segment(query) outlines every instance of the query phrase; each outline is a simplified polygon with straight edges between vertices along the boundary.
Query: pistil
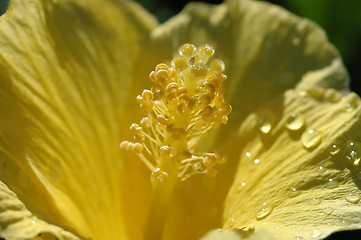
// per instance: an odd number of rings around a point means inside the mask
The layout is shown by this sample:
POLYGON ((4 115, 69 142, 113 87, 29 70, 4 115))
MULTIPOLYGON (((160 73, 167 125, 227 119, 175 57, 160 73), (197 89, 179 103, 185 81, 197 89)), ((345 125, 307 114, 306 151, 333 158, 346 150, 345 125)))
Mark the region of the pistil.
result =
POLYGON ((231 111, 231 106, 225 102, 223 96, 225 89, 222 83, 227 77, 223 74, 224 66, 222 61, 213 57, 214 49, 208 45, 197 47, 191 44, 183 44, 169 66, 163 63, 157 65, 155 70, 151 72, 149 77, 153 84, 151 90, 145 90, 136 98, 141 110, 145 117, 138 123, 133 123, 130 128, 134 142, 124 141, 119 145, 121 149, 133 152, 138 155, 139 159, 150 169, 153 188, 151 204, 144 239, 161 239, 172 193, 176 183, 187 179, 193 175, 204 174, 215 176, 218 171, 214 168, 218 164, 223 164, 225 160, 222 153, 217 150, 211 153, 200 153, 196 151, 198 143, 210 129, 227 123, 228 115, 231 111))

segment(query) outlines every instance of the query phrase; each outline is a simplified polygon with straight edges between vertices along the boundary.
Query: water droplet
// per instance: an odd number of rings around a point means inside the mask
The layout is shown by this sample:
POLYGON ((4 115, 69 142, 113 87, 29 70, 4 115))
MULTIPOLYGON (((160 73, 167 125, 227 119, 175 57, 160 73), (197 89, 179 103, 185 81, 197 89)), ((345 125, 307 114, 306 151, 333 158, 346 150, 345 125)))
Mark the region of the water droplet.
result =
POLYGON ((247 151, 245 155, 248 157, 252 156, 250 155, 252 154, 248 152, 247 151))
POLYGON ((361 159, 361 144, 358 142, 353 141, 349 141, 347 144, 346 149, 346 158, 355 166, 359 166, 361 159))
POLYGON ((261 207, 258 211, 256 215, 256 220, 260 220, 264 219, 268 216, 270 215, 273 210, 273 206, 269 204, 265 203, 263 203, 261 207))
POLYGON ((302 134, 302 135, 301 139, 304 147, 308 149, 310 149, 316 147, 321 143, 323 136, 324 135, 320 132, 313 130, 309 130, 302 134))
POLYGON ((326 171, 327 170, 323 167, 321 165, 318 169, 319 172, 322 173, 326 171))
POLYGON ((161 183, 167 180, 168 176, 168 174, 160 169, 161 168, 159 168, 155 169, 152 173, 151 176, 153 180, 161 183))
POLYGON ((331 155, 335 155, 340 152, 340 147, 338 145, 334 144, 331 146, 330 153, 331 155))
POLYGON ((334 209, 330 207, 326 207, 328 208, 323 209, 323 213, 327 215, 329 215, 333 213, 334 211, 334 209))
POLYGON ((247 183, 243 182, 242 181, 241 186, 245 187, 243 186, 246 186, 246 184, 247 183))
POLYGON ((312 205, 317 205, 321 203, 321 200, 317 198, 311 198, 313 199, 309 200, 309 204, 312 205))
POLYGON ((326 188, 331 189, 337 188, 339 186, 339 182, 336 181, 332 179, 329 179, 325 186, 326 188))
POLYGON ((314 230, 312 234, 312 235, 313 238, 317 238, 321 236, 322 232, 318 230, 314 230))
POLYGON ((348 102, 345 106, 345 110, 348 112, 351 112, 357 108, 359 104, 359 97, 354 95, 350 95, 349 100, 348 98, 348 102))
POLYGON ((307 96, 307 92, 303 89, 299 89, 297 92, 300 97, 306 97, 307 96))
POLYGON ((341 222, 342 225, 348 226, 352 224, 352 222, 350 220, 346 219, 342 219, 341 222))
POLYGON ((304 238, 300 236, 298 236, 294 239, 297 240, 304 240, 304 238))
POLYGON ((33 226, 34 225, 37 223, 34 219, 32 222, 33 226))
POLYGON ((254 162, 254 164, 259 164, 260 162, 260 160, 259 159, 255 159, 254 162))
POLYGON ((346 201, 350 203, 358 203, 361 199, 361 197, 359 193, 350 193, 352 192, 349 193, 344 196, 346 201))
POLYGON ((301 192, 297 191, 297 189, 292 187, 291 189, 290 187, 289 196, 290 197, 292 198, 297 196, 301 194, 299 193, 301 192))
POLYGON ((232 218, 229 224, 230 227, 234 227, 235 225, 235 220, 236 219, 232 218))
POLYGON ((259 118, 258 123, 259 129, 263 134, 267 134, 271 131, 274 120, 274 114, 270 111, 264 111, 260 113, 259 114, 259 118))
POLYGON ((270 121, 266 120, 265 120, 259 123, 259 125, 260 131, 265 134, 269 133, 272 128, 272 125, 270 121))
POLYGON ((294 131, 296 131, 300 129, 304 126, 305 120, 303 116, 299 114, 294 114, 296 113, 292 114, 287 118, 285 125, 287 129, 294 131))
POLYGON ((300 39, 299 38, 295 38, 292 40, 292 44, 295 46, 298 46, 300 43, 300 39))

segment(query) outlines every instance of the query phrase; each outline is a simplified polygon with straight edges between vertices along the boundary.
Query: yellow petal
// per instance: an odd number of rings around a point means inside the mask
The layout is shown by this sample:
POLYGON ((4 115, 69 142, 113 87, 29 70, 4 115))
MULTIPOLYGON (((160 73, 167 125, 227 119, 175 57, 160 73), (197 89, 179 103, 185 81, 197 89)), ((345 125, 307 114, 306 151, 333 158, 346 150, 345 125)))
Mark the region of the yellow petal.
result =
POLYGON ((4 183, 0 182, 0 237, 8 239, 31 239, 37 236, 41 236, 47 239, 52 239, 51 236, 58 239, 63 240, 79 240, 80 238, 65 230, 61 228, 45 222, 32 215, 31 213, 17 197, 15 193, 10 190, 4 183))
POLYGON ((240 229, 235 229, 227 230, 221 229, 217 229, 209 232, 199 240, 276 240, 276 238, 266 229, 257 229, 256 231, 253 229, 248 230, 248 231, 240 229))
MULTIPOLYGON (((2 165, 0 179, 16 193, 30 211, 46 221, 73 229, 81 235, 95 239, 117 239, 125 238, 124 207, 122 201, 129 196, 123 195, 119 182, 124 181, 130 170, 123 168, 124 157, 119 154, 119 142, 125 138, 123 131, 129 120, 129 113, 125 113, 125 106, 131 84, 131 77, 135 68, 134 62, 138 56, 141 44, 147 40, 149 33, 156 25, 155 20, 137 5, 127 1, 74 1, 70 0, 58 1, 31 1, 12 1, 8 13, 1 17, 0 28, 0 157, 2 165)), ((133 209, 138 213, 138 206, 127 204, 126 209, 133 209)), ((135 178, 138 173, 133 171, 135 178)), ((127 188, 131 188, 129 181, 127 188)))
POLYGON ((299 236, 308 239, 321 239, 336 231, 360 228, 360 211, 359 202, 361 198, 359 161, 361 156, 361 146, 356 140, 360 140, 361 118, 361 110, 360 99, 356 94, 352 93, 342 98, 334 89, 326 89, 314 88, 307 91, 289 90, 281 97, 275 99, 247 117, 240 127, 236 139, 226 142, 234 149, 241 149, 238 154, 239 162, 236 177, 225 202, 224 221, 224 228, 236 227, 240 228, 247 227, 266 228, 280 239, 294 239, 299 236), (261 131, 260 124, 271 119, 263 116, 272 116, 271 130, 266 134, 261 131), (353 146, 348 142, 353 141, 353 146))

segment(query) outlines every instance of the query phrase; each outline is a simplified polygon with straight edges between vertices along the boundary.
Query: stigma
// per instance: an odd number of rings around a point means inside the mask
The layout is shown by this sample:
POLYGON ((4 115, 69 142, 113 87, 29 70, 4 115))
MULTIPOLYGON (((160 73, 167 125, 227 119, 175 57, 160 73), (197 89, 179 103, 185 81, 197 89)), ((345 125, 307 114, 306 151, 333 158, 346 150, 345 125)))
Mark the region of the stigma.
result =
POLYGON ((167 180, 169 171, 173 172, 176 167, 176 178, 182 182, 193 175, 204 174, 215 176, 217 172, 215 165, 224 163, 225 159, 221 151, 217 150, 210 152, 197 152, 197 147, 200 140, 205 137, 208 131, 213 128, 217 128, 222 124, 227 124, 228 116, 232 110, 231 106, 224 99, 225 88, 222 83, 227 77, 223 74, 225 67, 221 60, 214 57, 215 50, 208 44, 197 47, 187 42, 179 48, 178 53, 172 60, 170 66, 164 63, 158 64, 148 77, 154 83, 150 90, 145 90, 136 98, 140 109, 144 116, 138 123, 134 123, 129 127, 134 140, 121 142, 120 149, 132 152, 138 156, 151 171, 151 176, 154 181, 162 182, 167 180))

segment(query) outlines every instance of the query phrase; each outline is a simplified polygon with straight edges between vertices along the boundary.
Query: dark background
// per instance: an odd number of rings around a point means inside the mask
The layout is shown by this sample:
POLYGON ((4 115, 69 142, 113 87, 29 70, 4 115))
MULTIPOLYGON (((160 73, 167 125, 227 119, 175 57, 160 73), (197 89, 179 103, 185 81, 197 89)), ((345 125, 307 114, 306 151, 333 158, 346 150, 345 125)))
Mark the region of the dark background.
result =
MULTIPOLYGON (((269 0, 269 2, 279 5, 298 15, 312 20, 319 24, 328 34, 330 40, 337 48, 340 52, 351 78, 351 89, 361 95, 361 7, 361 1, 353 0, 269 0)), ((157 17, 160 22, 163 22, 174 15, 180 12, 183 6, 191 1, 183 0, 136 0, 157 17)), ((330 240, 353 239, 361 239, 361 231, 347 231, 334 234, 326 239, 330 240)), ((0 0, 0 15, 5 12, 8 5, 8 0, 0 0)), ((206 0, 201 2, 216 3, 221 3, 221 0, 206 0)))

